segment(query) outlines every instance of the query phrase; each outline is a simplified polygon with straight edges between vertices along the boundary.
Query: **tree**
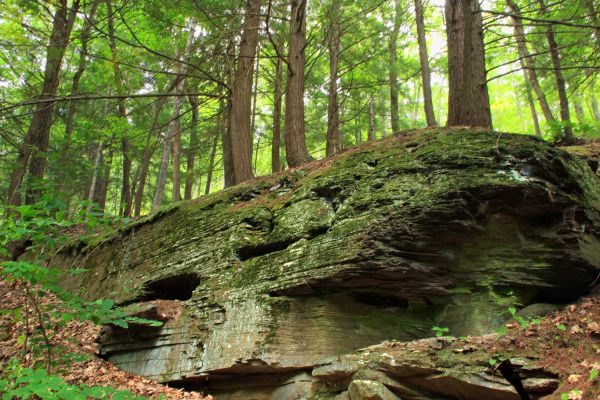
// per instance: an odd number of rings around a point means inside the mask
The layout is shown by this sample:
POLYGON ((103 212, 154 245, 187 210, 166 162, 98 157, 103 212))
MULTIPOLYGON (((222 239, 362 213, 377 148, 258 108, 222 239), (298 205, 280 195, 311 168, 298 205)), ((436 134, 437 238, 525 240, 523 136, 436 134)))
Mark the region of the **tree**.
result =
POLYGON ((254 65, 257 49, 260 20, 260 0, 249 0, 245 15, 242 31, 239 54, 236 64, 236 68, 231 87, 230 130, 229 138, 233 165, 233 185, 253 178, 252 163, 253 141, 253 134, 251 130, 252 92, 254 65))
POLYGON ((304 119, 304 101, 306 30, 306 0, 291 0, 291 9, 290 29, 288 47, 288 61, 286 101, 285 110, 285 141, 287 162, 290 167, 297 167, 311 160, 306 143, 304 119))
POLYGON ((547 122, 551 125, 555 123, 556 121, 549 106, 545 95, 541 88, 538 77, 533 57, 530 55, 525 38, 525 32, 522 21, 520 8, 518 6, 513 0, 507 0, 507 3, 513 14, 511 18, 514 30, 514 34, 519 56, 527 78, 531 87, 536 95, 542 111, 547 122))
MULTIPOLYGON (((570 117, 569 104, 566 89, 566 85, 562 69, 561 60, 554 31, 554 27, 552 23, 549 23, 546 28, 546 37, 548 42, 558 94, 559 95, 560 109, 560 113, 563 126, 564 140, 565 144, 572 144, 576 142, 576 139, 573 133, 570 117)), ((548 14, 548 10, 543 0, 538 0, 542 14, 548 14)))
POLYGON ((390 107, 392 131, 395 135, 400 131, 399 120, 399 108, 398 87, 397 46, 401 24, 402 17, 400 0, 394 0, 394 10, 393 25, 389 39, 389 75, 390 97, 390 107))
POLYGON ((488 129, 492 129, 491 111, 486 78, 485 57, 481 11, 477 0, 446 0, 445 4, 446 22, 446 29, 448 44, 448 75, 449 79, 448 110, 447 126, 473 126, 488 129))
POLYGON ((431 80, 426 37, 423 6, 421 0, 414 0, 417 32, 417 36, 419 51, 419 55, 421 70, 422 85, 423 91, 424 109, 428 128, 438 126, 435 116, 433 105, 433 98, 431 90, 431 80))
MULTIPOLYGON (((50 136, 50 131, 55 102, 41 102, 36 105, 30 125, 20 150, 12 172, 7 197, 8 203, 14 205, 21 205, 21 198, 18 192, 18 188, 27 172, 29 172, 29 180, 31 184, 27 191, 26 200, 27 205, 33 203, 39 195, 39 191, 37 187, 43 178, 50 136)), ((67 0, 59 0, 53 18, 52 31, 47 48, 46 59, 42 89, 38 99, 42 100, 55 98, 60 81, 60 73, 64 55, 69 42, 70 34, 76 17, 80 2, 76 0, 69 6, 67 0)))
POLYGON ((338 88, 339 72, 341 31, 340 16, 341 0, 332 0, 328 15, 328 28, 329 70, 329 82, 328 105, 327 111, 328 119, 326 143, 326 157, 332 156, 339 152, 342 148, 341 144, 340 117, 338 99, 338 88))

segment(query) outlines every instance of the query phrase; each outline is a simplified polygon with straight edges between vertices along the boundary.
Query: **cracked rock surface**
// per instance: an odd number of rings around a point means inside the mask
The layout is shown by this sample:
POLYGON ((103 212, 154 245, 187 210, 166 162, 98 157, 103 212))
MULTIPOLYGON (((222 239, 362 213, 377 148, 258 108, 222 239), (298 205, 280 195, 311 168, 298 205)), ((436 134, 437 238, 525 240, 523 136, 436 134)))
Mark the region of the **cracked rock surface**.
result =
MULTIPOLYGON (((468 395, 476 387, 487 387, 486 400, 519 398, 504 378, 482 372, 481 359, 449 374, 438 357, 428 365, 421 354, 415 362, 394 355, 397 348, 385 340, 414 340, 432 336, 432 326, 446 327, 453 336, 479 335, 495 331, 506 322, 506 309, 515 303, 530 310, 551 309, 587 295, 600 270, 600 184, 586 162, 531 137, 466 130, 432 130, 393 137, 348 151, 336 158, 254 181, 194 201, 181 203, 134 223, 115 236, 77 242, 63 249, 52 261, 56 266, 87 268, 87 272, 64 281, 70 287, 86 287, 90 298, 111 296, 123 304, 162 302, 165 325, 160 328, 135 327, 126 331, 109 326, 102 337, 102 355, 123 369, 176 385, 202 388, 222 399, 328 398, 372 399, 479 398, 468 395), (354 351, 372 346, 368 357, 354 351)), ((535 372, 523 382, 535 391, 554 387, 549 376, 535 372)), ((148 312, 162 314, 159 307, 148 312)))

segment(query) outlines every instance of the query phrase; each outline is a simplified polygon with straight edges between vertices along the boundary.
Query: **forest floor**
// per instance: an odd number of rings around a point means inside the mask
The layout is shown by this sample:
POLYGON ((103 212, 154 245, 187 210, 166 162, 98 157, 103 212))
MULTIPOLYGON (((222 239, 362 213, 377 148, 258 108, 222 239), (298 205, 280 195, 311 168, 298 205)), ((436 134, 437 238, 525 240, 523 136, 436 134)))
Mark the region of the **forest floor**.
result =
MULTIPOLYGON (((565 399, 572 400, 587 399, 600 400, 600 296, 584 299, 538 321, 519 324, 517 320, 508 323, 506 333, 497 339, 482 341, 475 337, 465 339, 475 345, 485 343, 484 347, 492 359, 497 356, 510 357, 534 355, 539 361, 540 366, 558 375, 561 385, 557 391, 546 399, 565 399)), ((98 357, 98 347, 96 340, 101 328, 90 323, 73 321, 55 331, 52 340, 53 346, 60 346, 61 350, 86 355, 88 360, 73 363, 56 372, 68 382, 75 385, 84 384, 92 386, 110 386, 123 390, 128 390, 137 395, 157 398, 162 395, 169 399, 213 399, 198 392, 187 392, 162 385, 140 376, 136 376, 119 370, 110 363, 98 357)), ((29 353, 24 355, 18 338, 24 333, 25 325, 23 321, 16 322, 11 313, 0 313, 0 365, 10 357, 20 357, 28 364, 34 363, 36 356, 29 353)), ((12 309, 28 303, 23 285, 0 281, 0 310, 12 309)), ((51 295, 42 297, 43 306, 59 307, 58 300, 51 295)))
MULTIPOLYGON (((127 390, 136 395, 152 398, 182 399, 191 400, 212 400, 213 396, 205 396, 200 393, 180 390, 159 384, 143 377, 130 374, 118 369, 111 363, 98 357, 98 345, 96 341, 100 332, 101 327, 95 325, 90 322, 71 321, 64 326, 57 325, 57 329, 53 331, 51 340, 56 358, 63 354, 70 353, 84 356, 84 361, 73 362, 68 365, 59 366, 52 372, 62 377, 68 384, 77 385, 99 386, 103 387, 110 386, 119 390, 127 390)), ((36 355, 29 352, 23 355, 23 346, 20 339, 26 330, 26 323, 21 320, 15 320, 14 315, 10 313, 0 312, 0 376, 2 372, 3 363, 12 357, 18 357, 27 365, 31 365, 44 359, 45 353, 36 355)), ((0 310, 13 310, 26 304, 31 304, 26 294, 24 285, 0 281, 0 310)), ((59 302, 53 295, 47 294, 40 298, 38 306, 43 309, 49 307, 60 307, 59 302)), ((32 305, 27 311, 33 316, 35 311, 32 305)))

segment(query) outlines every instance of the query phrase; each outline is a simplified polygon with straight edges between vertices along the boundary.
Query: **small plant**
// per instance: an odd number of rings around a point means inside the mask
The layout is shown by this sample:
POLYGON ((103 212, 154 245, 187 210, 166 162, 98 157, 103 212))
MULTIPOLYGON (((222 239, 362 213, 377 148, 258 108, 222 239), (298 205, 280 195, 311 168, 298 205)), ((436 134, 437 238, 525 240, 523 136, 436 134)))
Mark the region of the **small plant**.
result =
POLYGON ((431 329, 435 334, 436 337, 441 337, 447 335, 449 331, 449 328, 445 327, 433 326, 431 329))
MULTIPOLYGON (((523 330, 527 329, 533 324, 541 324, 541 319, 537 317, 533 317, 529 319, 526 319, 520 315, 518 315, 518 311, 515 305, 507 307, 507 311, 503 312, 501 315, 508 313, 510 316, 510 320, 515 321, 519 326, 523 330)), ((505 323, 498 331, 498 337, 503 336, 506 332, 508 328, 505 323)))
MULTIPOLYGON (((54 336, 72 320, 89 321, 97 325, 110 324, 124 328, 128 327, 130 323, 160 326, 163 322, 134 317, 134 310, 117 307, 112 299, 100 299, 88 302, 78 295, 62 289, 59 284, 66 271, 50 267, 46 257, 67 240, 64 230, 75 226, 88 232, 102 220, 88 211, 75 218, 67 218, 64 204, 42 200, 38 203, 10 209, 10 216, 0 221, 0 257, 9 255, 8 249, 10 244, 19 241, 28 243, 29 255, 26 259, 0 262, 0 279, 13 285, 15 291, 21 291, 24 302, 13 309, 2 309, 1 313, 11 316, 14 324, 19 327, 16 342, 19 347, 18 354, 0 363, 0 399, 26 398, 57 399, 80 399, 93 398, 136 399, 130 392, 106 388, 71 385, 55 374, 62 366, 81 359, 81 355, 69 354, 55 345, 54 336), (59 301, 47 301, 50 293, 59 301)), ((68 271, 65 273, 77 273, 82 271, 68 271)), ((100 230, 113 229, 109 227, 100 230)))

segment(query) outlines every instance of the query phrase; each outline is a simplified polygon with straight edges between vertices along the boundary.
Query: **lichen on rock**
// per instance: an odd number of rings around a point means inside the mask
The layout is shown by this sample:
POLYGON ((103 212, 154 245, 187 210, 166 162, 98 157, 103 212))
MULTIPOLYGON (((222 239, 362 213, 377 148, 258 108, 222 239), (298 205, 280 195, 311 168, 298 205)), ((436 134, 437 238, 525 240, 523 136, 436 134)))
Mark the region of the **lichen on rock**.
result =
POLYGON ((99 243, 65 250, 53 259, 54 265, 85 267, 88 271, 64 284, 87 287, 90 298, 113 295, 121 304, 174 298, 182 302, 185 312, 159 330, 113 334, 104 344, 101 353, 121 367, 165 382, 200 386, 233 396, 232 384, 243 377, 259 376, 256 393, 270 393, 280 387, 295 375, 313 372, 343 355, 388 340, 412 340, 431 336, 431 326, 445 326, 453 336, 490 333, 506 322, 504 313, 509 305, 564 304, 588 293, 600 270, 600 184, 585 162, 532 137, 478 131, 441 129, 409 133, 346 151, 335 159, 247 183, 198 200, 178 204, 176 208, 125 229, 119 235, 99 243), (179 282, 189 296, 176 298, 179 282))

